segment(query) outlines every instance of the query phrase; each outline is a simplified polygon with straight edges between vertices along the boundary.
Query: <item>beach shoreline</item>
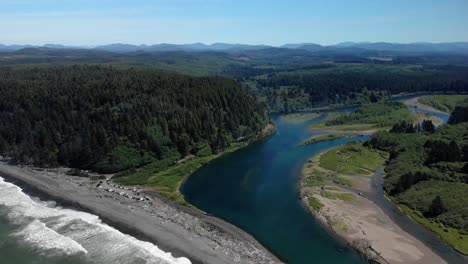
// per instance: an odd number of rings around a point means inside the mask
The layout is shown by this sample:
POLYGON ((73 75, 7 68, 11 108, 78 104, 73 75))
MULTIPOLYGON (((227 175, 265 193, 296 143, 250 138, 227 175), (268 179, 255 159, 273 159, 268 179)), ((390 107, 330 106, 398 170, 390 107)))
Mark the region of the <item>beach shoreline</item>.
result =
MULTIPOLYGON (((309 175, 303 173, 301 179, 299 188, 303 205, 312 213, 325 228, 337 236, 345 240, 349 246, 359 251, 370 260, 376 261, 378 263, 415 263, 419 264, 428 263, 447 263, 443 259, 420 241, 405 231, 394 222, 378 204, 371 199, 372 195, 366 195, 373 191, 372 180, 361 182, 356 188, 348 187, 328 182, 322 186, 310 187, 305 186, 305 180, 309 175), (320 203, 322 207, 318 210, 313 208, 309 201, 310 196, 320 203), (333 194, 339 196, 349 197, 349 199, 343 200, 333 198, 325 197, 324 192, 333 194)), ((318 162, 319 154, 310 161, 304 166, 310 166, 311 162, 318 162)), ((383 165, 378 171, 382 171, 383 165)))
POLYGON ((120 231, 131 235, 139 239, 153 243, 165 252, 169 252, 175 257, 186 257, 193 263, 282 263, 279 259, 267 250, 249 234, 231 224, 219 219, 192 209, 177 205, 151 190, 144 188, 137 188, 142 201, 122 196, 117 192, 110 193, 104 189, 96 186, 97 182, 89 178, 66 175, 66 168, 45 169, 14 165, 3 159, 0 163, 0 177, 19 186, 29 195, 42 199, 55 201, 61 206, 94 214, 100 217, 104 223, 113 227, 120 231))

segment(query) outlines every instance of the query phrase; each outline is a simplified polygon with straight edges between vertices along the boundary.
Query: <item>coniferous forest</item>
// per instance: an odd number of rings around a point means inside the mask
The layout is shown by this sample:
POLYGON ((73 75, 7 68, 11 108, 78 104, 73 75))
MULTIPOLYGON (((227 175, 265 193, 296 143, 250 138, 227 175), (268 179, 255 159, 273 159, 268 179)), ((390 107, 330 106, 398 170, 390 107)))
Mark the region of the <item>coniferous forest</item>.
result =
POLYGON ((396 199, 398 203, 406 206, 423 216, 443 225, 443 233, 448 232, 446 227, 460 229, 464 235, 468 230, 468 198, 466 194, 468 190, 468 128, 468 100, 456 106, 449 119, 449 123, 435 129, 430 121, 426 121, 415 127, 411 124, 396 124, 389 132, 383 131, 375 133, 371 138, 368 144, 376 148, 390 153, 389 163, 386 167, 386 179, 384 185, 386 192, 396 199))
POLYGON ((179 74, 163 73, 155 70, 133 69, 121 70, 107 66, 66 66, 0 67, 0 153, 10 156, 22 163, 44 166, 62 165, 84 169, 91 169, 102 172, 113 172, 135 167, 170 156, 178 156, 183 157, 201 150, 216 153, 223 150, 236 140, 247 139, 258 134, 268 123, 268 118, 263 109, 251 96, 234 81, 220 77, 191 77, 179 74))

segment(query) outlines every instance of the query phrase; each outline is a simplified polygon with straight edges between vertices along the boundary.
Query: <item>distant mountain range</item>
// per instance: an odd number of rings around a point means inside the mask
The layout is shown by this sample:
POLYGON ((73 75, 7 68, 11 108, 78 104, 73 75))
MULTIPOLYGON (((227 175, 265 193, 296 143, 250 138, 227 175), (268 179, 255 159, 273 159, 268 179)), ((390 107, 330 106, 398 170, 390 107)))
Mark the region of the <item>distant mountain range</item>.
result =
POLYGON ((77 49, 96 50, 120 53, 124 53, 140 51, 151 52, 176 51, 233 51, 256 50, 276 48, 305 50, 310 52, 329 53, 345 53, 350 54, 355 52, 359 53, 365 51, 380 51, 404 53, 441 53, 468 54, 468 42, 429 43, 422 42, 405 44, 380 42, 375 43, 367 42, 345 42, 334 45, 324 46, 312 43, 292 43, 277 47, 265 45, 232 44, 226 43, 216 43, 209 45, 201 43, 187 44, 169 44, 165 43, 153 45, 135 45, 118 43, 93 47, 75 46, 67 46, 59 44, 47 44, 42 46, 26 45, 4 45, 0 44, 0 52, 14 52, 23 49, 36 48, 59 49, 65 49, 70 50, 77 49))

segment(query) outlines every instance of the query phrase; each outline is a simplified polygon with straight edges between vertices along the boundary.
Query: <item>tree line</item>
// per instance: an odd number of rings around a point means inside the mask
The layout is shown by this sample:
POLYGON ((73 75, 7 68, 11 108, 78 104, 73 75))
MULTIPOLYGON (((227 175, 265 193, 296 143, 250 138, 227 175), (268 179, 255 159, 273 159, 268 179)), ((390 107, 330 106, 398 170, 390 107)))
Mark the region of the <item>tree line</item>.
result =
POLYGON ((468 123, 464 117, 467 112, 461 104, 451 115, 449 124, 443 125, 437 128, 428 120, 416 126, 405 122, 394 125, 390 131, 381 131, 372 136, 368 144, 376 148, 390 153, 389 163, 386 167, 386 179, 384 185, 384 189, 399 202, 442 224, 462 230, 468 231, 468 198, 466 194, 468 190, 468 123))
POLYGON ((233 80, 219 77, 207 77, 199 78, 144 69, 118 69, 111 67, 84 65, 66 66, 0 67, 0 152, 14 158, 19 162, 41 166, 52 166, 61 165, 107 172, 113 172, 139 166, 169 156, 183 156, 196 153, 202 149, 214 153, 224 150, 234 141, 255 136, 269 121, 262 106, 233 80))
POLYGON ((468 77, 466 67, 444 68, 435 68, 431 66, 424 66, 420 68, 409 68, 405 66, 375 66, 366 65, 352 66, 348 65, 307 71, 299 70, 294 72, 267 73, 265 78, 252 78, 256 85, 246 84, 256 95, 264 99, 270 111, 288 112, 310 107, 316 107, 328 105, 343 105, 372 103, 388 98, 392 95, 403 93, 430 92, 445 92, 468 93, 468 77))

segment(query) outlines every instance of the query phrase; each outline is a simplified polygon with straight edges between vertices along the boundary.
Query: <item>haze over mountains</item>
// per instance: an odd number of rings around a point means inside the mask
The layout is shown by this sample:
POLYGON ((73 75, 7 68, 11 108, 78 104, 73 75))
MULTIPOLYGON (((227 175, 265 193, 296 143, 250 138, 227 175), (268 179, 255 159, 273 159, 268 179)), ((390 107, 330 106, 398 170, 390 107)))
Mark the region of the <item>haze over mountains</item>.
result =
POLYGON ((334 45, 325 46, 312 43, 295 43, 287 44, 277 47, 266 45, 233 44, 225 43, 215 43, 210 45, 201 43, 187 44, 169 44, 165 43, 153 45, 137 45, 117 43, 93 47, 81 46, 69 46, 58 44, 46 44, 42 46, 32 45, 4 45, 0 44, 0 52, 14 52, 22 49, 35 48, 58 49, 80 49, 95 50, 122 53, 141 51, 150 52, 177 51, 229 51, 256 50, 276 48, 306 50, 310 52, 321 52, 329 53, 342 52, 347 53, 371 51, 379 51, 411 53, 441 53, 468 54, 468 42, 429 43, 424 42, 404 44, 398 43, 376 42, 377 43, 367 42, 344 42, 334 45))

